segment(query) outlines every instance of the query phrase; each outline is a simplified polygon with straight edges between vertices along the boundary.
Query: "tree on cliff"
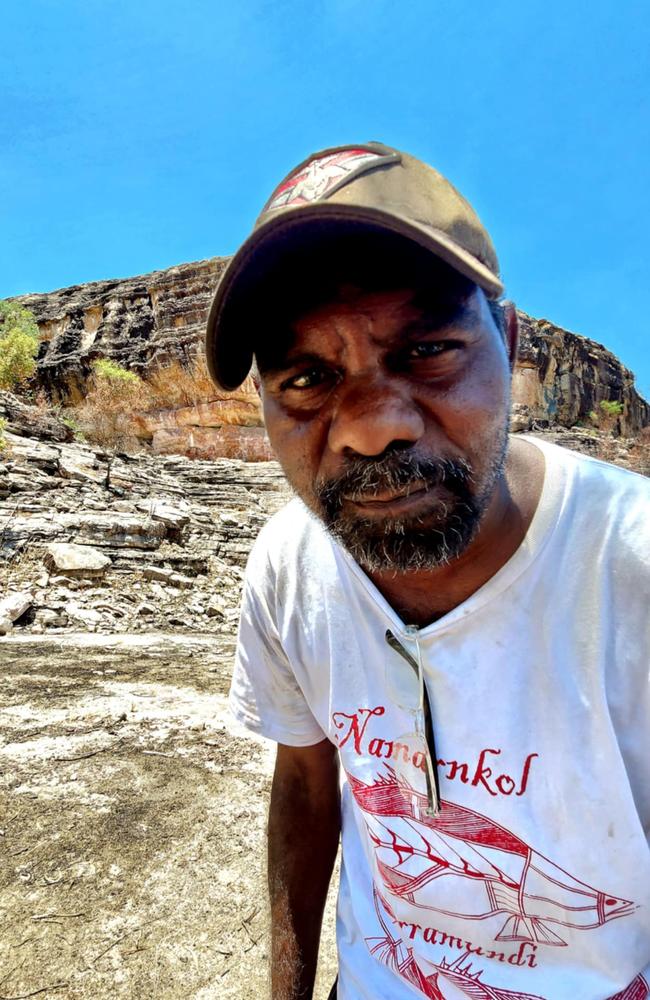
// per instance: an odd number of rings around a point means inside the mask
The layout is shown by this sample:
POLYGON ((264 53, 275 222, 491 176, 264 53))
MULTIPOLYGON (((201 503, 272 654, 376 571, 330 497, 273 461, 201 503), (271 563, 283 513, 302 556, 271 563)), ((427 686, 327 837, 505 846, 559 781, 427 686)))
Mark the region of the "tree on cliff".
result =
POLYGON ((16 390, 34 374, 36 367, 36 357, 39 345, 39 330, 33 314, 27 309, 13 301, 0 301, 0 389, 16 390))

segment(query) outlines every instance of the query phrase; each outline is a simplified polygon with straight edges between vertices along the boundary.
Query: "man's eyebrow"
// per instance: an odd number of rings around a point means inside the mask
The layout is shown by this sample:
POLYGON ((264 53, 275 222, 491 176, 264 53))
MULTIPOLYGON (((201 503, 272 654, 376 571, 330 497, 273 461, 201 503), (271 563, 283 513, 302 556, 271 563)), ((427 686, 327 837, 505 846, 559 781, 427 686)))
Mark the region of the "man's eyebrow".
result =
POLYGON ((464 326, 474 313, 472 306, 465 301, 456 301, 433 305, 423 308, 421 315, 405 324, 399 332, 398 340, 408 340, 410 336, 417 335, 427 332, 442 331, 452 323, 459 323, 464 326))
POLYGON ((299 365, 306 364, 323 364, 323 358, 316 354, 311 352, 295 352, 288 350, 285 355, 274 361, 261 360, 259 367, 262 374, 267 375, 279 375, 299 365))

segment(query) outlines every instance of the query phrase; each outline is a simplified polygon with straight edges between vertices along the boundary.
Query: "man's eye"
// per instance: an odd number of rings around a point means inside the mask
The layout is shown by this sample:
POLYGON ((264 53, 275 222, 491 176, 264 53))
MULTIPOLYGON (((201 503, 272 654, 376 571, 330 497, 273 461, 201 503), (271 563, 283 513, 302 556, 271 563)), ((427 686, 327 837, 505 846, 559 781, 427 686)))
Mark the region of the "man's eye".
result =
POLYGON ((315 387, 323 383, 326 378, 326 374, 323 370, 316 368, 306 370, 297 375, 293 376, 282 383, 281 389, 307 389, 315 387))
POLYGON ((448 351, 460 346, 459 342, 445 340, 443 341, 424 341, 412 345, 409 349, 409 358, 414 359, 427 359, 434 358, 448 351))

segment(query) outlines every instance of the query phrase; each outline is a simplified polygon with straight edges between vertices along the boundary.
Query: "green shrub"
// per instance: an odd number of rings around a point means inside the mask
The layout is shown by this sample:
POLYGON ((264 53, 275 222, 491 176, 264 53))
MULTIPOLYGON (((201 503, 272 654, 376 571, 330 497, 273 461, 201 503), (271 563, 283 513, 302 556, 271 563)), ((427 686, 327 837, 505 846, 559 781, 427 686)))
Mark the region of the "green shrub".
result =
POLYGON ((75 441, 84 442, 86 439, 78 420, 69 413, 59 414, 59 418, 62 423, 72 431, 75 441))
POLYGON ((138 375, 132 372, 115 362, 108 359, 99 359, 93 363, 94 377, 95 383, 102 382, 114 382, 119 384, 135 386, 141 384, 141 380, 138 375))
POLYGON ((36 369, 36 357, 40 340, 38 327, 32 312, 15 302, 0 301, 0 389, 16 390, 33 375, 36 369))
POLYGON ((622 403, 617 401, 602 400, 599 405, 602 413, 608 417, 615 417, 619 416, 623 413, 624 407, 622 403))
POLYGON ((7 421, 3 418, 0 417, 0 453, 4 451, 7 447, 7 441, 4 435, 5 430, 7 425, 7 421))
POLYGON ((617 421, 624 411, 624 404, 618 401, 608 400, 601 400, 598 405, 598 409, 590 411, 589 418, 594 426, 602 431, 611 433, 616 426, 617 421))

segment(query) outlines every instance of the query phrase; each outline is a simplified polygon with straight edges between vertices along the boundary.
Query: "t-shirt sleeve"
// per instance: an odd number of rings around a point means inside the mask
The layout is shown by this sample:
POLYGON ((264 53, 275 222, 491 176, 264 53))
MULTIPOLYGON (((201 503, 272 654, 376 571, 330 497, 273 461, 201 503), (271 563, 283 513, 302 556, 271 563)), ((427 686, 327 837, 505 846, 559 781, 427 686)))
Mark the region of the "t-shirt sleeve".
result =
POLYGON ((272 602, 265 598, 264 587, 250 579, 255 575, 249 561, 242 605, 237 648, 229 701, 230 708, 235 718, 247 728, 276 742, 292 746, 309 746, 322 741, 326 736, 310 709, 283 648, 274 618, 272 602))

